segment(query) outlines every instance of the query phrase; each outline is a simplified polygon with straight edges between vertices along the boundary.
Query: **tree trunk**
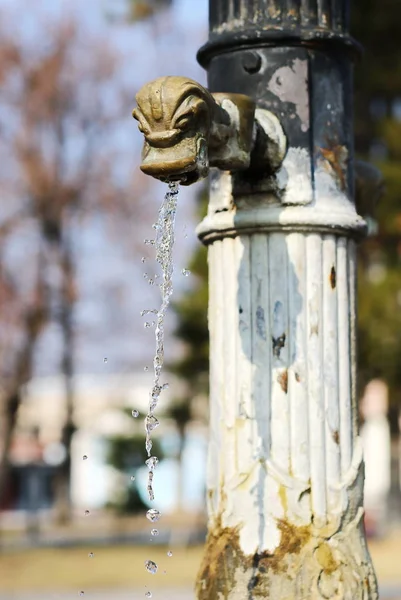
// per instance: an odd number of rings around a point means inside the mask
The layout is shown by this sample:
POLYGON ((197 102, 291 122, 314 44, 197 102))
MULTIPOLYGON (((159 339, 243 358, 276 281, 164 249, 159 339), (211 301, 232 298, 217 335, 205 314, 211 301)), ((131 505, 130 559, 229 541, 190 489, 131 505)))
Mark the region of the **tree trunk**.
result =
POLYGON ((3 401, 3 425, 1 434, 0 473, 0 508, 2 505, 7 489, 7 480, 9 468, 9 452, 13 434, 16 424, 18 410, 22 400, 21 389, 30 379, 32 372, 33 355, 37 339, 46 321, 47 315, 43 300, 42 280, 41 278, 42 272, 40 269, 37 285, 37 304, 26 312, 23 327, 25 328, 26 338, 24 346, 17 357, 16 362, 14 375, 11 381, 7 383, 6 390, 6 394, 3 401))
POLYGON ((72 439, 76 429, 73 421, 74 405, 74 386, 73 382, 74 368, 73 355, 74 349, 73 326, 74 276, 72 260, 69 246, 65 243, 60 250, 60 264, 63 275, 63 282, 60 300, 60 323, 63 335, 63 348, 62 371, 64 381, 66 417, 61 436, 61 442, 64 446, 66 451, 66 458, 60 466, 56 478, 56 519, 59 524, 68 524, 72 518, 72 510, 70 489, 71 485, 71 449, 72 439))
POLYGON ((12 438, 16 423, 18 410, 21 402, 21 398, 19 390, 5 398, 3 406, 4 406, 1 421, 2 425, 1 430, 0 472, 0 509, 4 507, 6 501, 8 489, 7 484, 8 484, 10 468, 9 458, 9 454, 12 438))

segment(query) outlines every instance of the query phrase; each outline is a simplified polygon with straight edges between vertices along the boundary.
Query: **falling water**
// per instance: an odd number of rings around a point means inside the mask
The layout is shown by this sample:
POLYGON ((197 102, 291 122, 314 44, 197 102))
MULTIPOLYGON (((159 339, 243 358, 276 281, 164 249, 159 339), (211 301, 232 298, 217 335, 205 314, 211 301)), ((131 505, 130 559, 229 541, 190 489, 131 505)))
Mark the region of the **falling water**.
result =
MULTIPOLYGON (((154 414, 161 392, 168 387, 168 384, 161 384, 161 375, 164 363, 164 325, 165 317, 173 290, 172 280, 173 264, 174 229, 179 187, 179 183, 169 183, 169 187, 159 211, 157 223, 153 226, 156 231, 156 240, 145 240, 145 244, 154 246, 156 251, 156 261, 160 265, 162 273, 162 281, 159 285, 161 292, 161 304, 159 309, 143 310, 140 316, 154 315, 155 321, 144 323, 145 328, 155 327, 155 334, 156 348, 153 363, 153 369, 154 375, 152 388, 150 393, 148 410, 145 420, 146 440, 145 445, 148 457, 146 464, 148 468, 148 475, 147 490, 150 502, 155 500, 153 487, 154 473, 159 461, 156 456, 151 456, 152 445, 151 432, 159 426, 159 421, 154 414)), ((148 509, 146 516, 153 523, 160 519, 160 513, 156 508, 148 509)), ((145 566, 147 571, 152 574, 157 574, 158 566, 153 560, 145 560, 145 566)), ((152 279, 146 272, 144 276, 150 285, 154 285, 158 278, 156 274, 152 279)), ((151 532, 152 536, 158 536, 159 530, 154 528, 151 532)), ((151 598, 152 594, 148 590, 146 597, 151 598)), ((138 411, 133 411, 133 416, 137 416, 138 411)), ((149 370, 145 366, 145 371, 149 370)))
MULTIPOLYGON (((156 349, 153 362, 154 378, 150 395, 148 412, 145 418, 146 441, 145 446, 149 458, 146 462, 149 470, 147 488, 150 501, 154 500, 153 484, 154 472, 158 462, 157 457, 151 457, 152 444, 151 433, 160 424, 154 414, 161 392, 168 386, 160 383, 161 375, 164 362, 164 323, 167 310, 173 290, 172 280, 173 268, 173 259, 172 254, 174 242, 174 229, 179 183, 169 183, 169 187, 159 211, 157 223, 154 227, 156 231, 156 237, 154 244, 156 251, 156 260, 162 271, 162 282, 159 286, 161 291, 161 297, 162 301, 159 310, 143 311, 143 315, 151 313, 155 314, 155 331, 156 349)), ((145 240, 147 244, 154 240, 145 240)))

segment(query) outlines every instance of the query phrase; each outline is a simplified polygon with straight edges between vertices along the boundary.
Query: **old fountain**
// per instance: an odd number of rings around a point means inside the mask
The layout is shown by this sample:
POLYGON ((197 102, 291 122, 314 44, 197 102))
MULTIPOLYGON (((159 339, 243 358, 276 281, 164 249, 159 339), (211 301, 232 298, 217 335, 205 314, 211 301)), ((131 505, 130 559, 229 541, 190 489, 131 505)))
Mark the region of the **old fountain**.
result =
POLYGON ((360 50, 348 32, 349 0, 210 0, 210 39, 197 56, 208 72, 209 90, 185 77, 163 77, 144 86, 137 95, 137 106, 133 113, 145 138, 141 170, 167 183, 189 185, 210 174, 210 199, 208 213, 198 229, 199 237, 209 248, 210 410, 210 433, 207 490, 209 530, 204 559, 197 581, 198 600, 293 599, 377 599, 377 585, 363 530, 363 459, 357 424, 355 318, 356 245, 367 229, 356 209, 378 194, 380 179, 365 165, 354 171, 352 119, 352 59, 360 50))

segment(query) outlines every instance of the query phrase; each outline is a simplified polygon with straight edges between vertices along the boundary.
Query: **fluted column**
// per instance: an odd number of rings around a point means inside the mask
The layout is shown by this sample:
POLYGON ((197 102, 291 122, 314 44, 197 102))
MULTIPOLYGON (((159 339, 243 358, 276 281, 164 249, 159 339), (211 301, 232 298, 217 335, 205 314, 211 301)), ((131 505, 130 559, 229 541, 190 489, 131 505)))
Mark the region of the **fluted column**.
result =
POLYGON ((211 350, 211 413, 208 482, 209 538, 198 583, 198 599, 211 600, 225 593, 224 598, 309 598, 368 599, 377 597, 376 583, 362 529, 363 467, 361 445, 356 426, 355 365, 355 240, 364 226, 353 205, 344 195, 339 208, 338 198, 319 193, 313 206, 284 206, 272 195, 259 196, 257 200, 234 194, 230 174, 214 174, 209 212, 198 232, 209 247, 210 289, 209 321, 211 350))
POLYGON ((211 346, 211 420, 208 477, 209 535, 197 586, 198 600, 316 600, 376 600, 377 586, 363 531, 363 465, 361 443, 357 431, 355 323, 356 242, 364 235, 365 223, 356 211, 354 201, 352 98, 352 55, 359 48, 348 32, 349 0, 210 0, 210 38, 197 55, 207 69, 209 90, 249 94, 259 108, 273 112, 280 121, 288 150, 281 166, 276 172, 268 162, 262 169, 260 160, 244 173, 213 172, 209 210, 198 231, 202 241, 209 246, 210 284, 209 326, 211 346))

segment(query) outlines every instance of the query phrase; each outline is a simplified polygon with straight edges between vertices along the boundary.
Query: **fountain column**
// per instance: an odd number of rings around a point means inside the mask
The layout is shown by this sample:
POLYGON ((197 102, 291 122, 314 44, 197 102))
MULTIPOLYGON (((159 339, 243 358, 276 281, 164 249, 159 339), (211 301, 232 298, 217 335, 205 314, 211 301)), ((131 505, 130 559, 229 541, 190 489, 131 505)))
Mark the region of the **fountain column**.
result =
POLYGON ((347 33, 348 7, 347 0, 285 0, 210 0, 211 33, 209 41, 199 54, 200 61, 208 70, 210 92, 246 93, 279 118, 287 139, 287 154, 279 170, 273 173, 267 160, 264 174, 235 173, 212 171, 209 212, 199 228, 200 239, 209 246, 210 288, 209 322, 210 336, 210 438, 207 488, 209 519, 209 532, 205 556, 197 582, 198 600, 286 599, 377 599, 377 586, 363 530, 363 459, 357 427, 355 325, 356 242, 365 233, 365 223, 355 210, 353 187, 352 93, 351 56, 357 46, 347 33))

